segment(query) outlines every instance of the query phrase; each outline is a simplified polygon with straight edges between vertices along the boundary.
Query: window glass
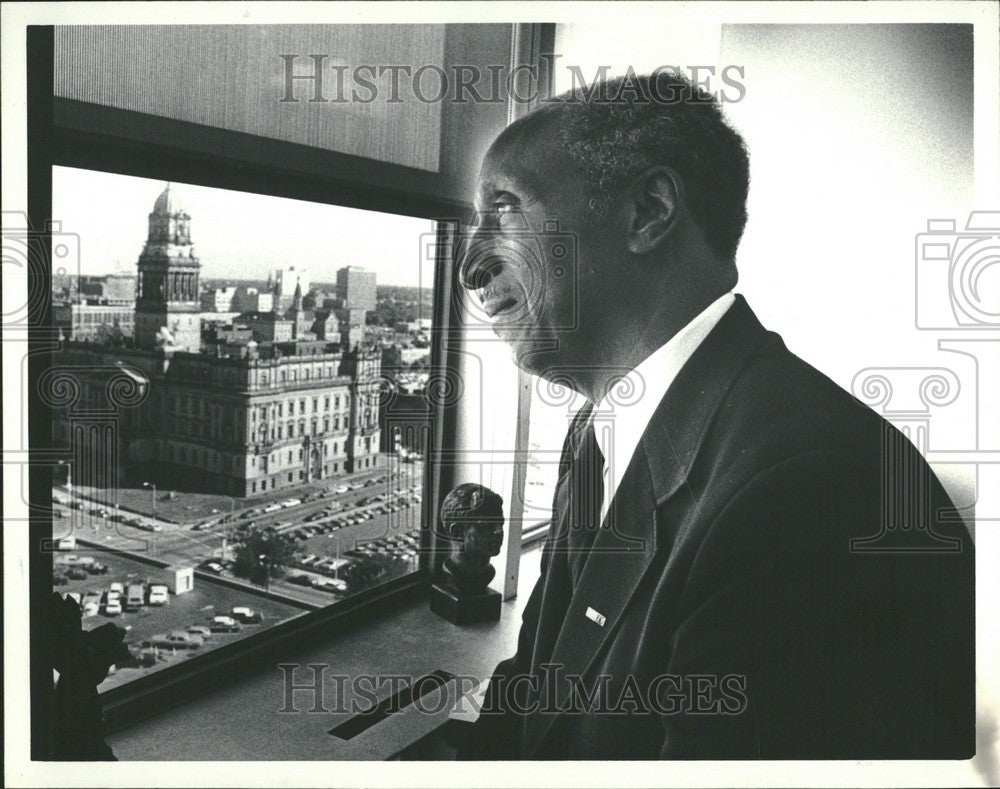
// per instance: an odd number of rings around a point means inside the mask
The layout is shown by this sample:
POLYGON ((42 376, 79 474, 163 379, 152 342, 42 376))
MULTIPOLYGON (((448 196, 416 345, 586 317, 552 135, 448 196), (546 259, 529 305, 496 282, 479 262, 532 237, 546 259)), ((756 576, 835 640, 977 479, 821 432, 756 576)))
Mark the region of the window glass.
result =
MULTIPOLYGON (((54 410, 54 434, 73 437, 53 488, 54 589, 80 603, 86 630, 112 620, 125 628, 136 665, 111 673, 102 690, 163 668, 418 570, 424 447, 388 442, 384 434, 395 427, 387 395, 403 387, 425 409, 430 349, 419 320, 402 332, 396 315, 432 316, 433 268, 419 265, 417 257, 436 229, 428 220, 216 189, 59 167, 53 169, 53 210, 67 228, 85 228, 88 252, 74 275, 92 275, 100 289, 166 266, 194 286, 189 293, 147 289, 136 301, 129 335, 110 334, 97 342, 70 337, 52 363, 78 377, 54 410), (351 335, 316 337, 316 313, 305 309, 303 322, 288 314, 297 286, 317 311, 366 316, 362 325, 340 322, 351 335), (322 405, 345 409, 345 421, 314 418, 322 405), (317 375, 295 377, 296 356, 314 361, 317 375), (277 418, 313 416, 308 430, 305 423, 275 425, 277 418), (232 288, 232 309, 220 314, 214 306, 232 288), (220 429, 207 430, 207 402, 220 429), (122 418, 96 422, 109 407, 122 418), (351 426, 348 413, 370 415, 351 426), (246 235, 247 226, 274 230, 246 235), (341 462, 324 462, 331 449, 341 462), (288 381, 277 371, 288 365, 288 381)), ((76 288, 53 294, 55 305, 72 301, 76 288)))

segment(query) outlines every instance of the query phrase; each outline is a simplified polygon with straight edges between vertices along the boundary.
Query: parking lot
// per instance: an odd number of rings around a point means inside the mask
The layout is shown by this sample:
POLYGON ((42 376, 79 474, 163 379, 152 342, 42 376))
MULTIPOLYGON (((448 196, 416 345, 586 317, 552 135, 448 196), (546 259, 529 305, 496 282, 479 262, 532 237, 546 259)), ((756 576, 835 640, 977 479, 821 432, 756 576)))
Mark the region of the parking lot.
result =
POLYGON ((192 590, 181 595, 169 594, 169 602, 162 606, 145 605, 137 611, 110 616, 105 613, 106 594, 111 584, 117 582, 127 588, 129 584, 150 583, 169 583, 167 570, 110 553, 91 553, 82 550, 57 555, 56 572, 67 565, 63 563, 67 556, 91 556, 109 568, 106 574, 87 574, 85 578, 70 579, 54 588, 59 594, 97 592, 102 593, 102 603, 98 614, 83 618, 83 629, 92 629, 110 620, 127 629, 126 644, 137 653, 142 642, 156 635, 184 629, 192 625, 206 625, 215 615, 228 615, 235 606, 246 606, 261 614, 261 624, 244 624, 238 633, 212 633, 201 647, 194 649, 158 649, 159 657, 154 667, 120 669, 101 684, 100 689, 104 690, 191 655, 257 633, 262 629, 303 613, 305 610, 246 591, 234 589, 197 576, 192 590))

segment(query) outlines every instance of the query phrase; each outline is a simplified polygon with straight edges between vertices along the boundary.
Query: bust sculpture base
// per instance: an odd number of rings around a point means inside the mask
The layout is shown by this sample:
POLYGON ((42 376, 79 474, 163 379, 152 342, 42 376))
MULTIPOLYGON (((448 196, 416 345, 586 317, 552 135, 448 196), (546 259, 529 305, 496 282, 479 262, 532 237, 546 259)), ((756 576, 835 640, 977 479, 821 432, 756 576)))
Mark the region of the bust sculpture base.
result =
POLYGON ((464 625, 480 622, 499 621, 501 606, 501 595, 497 591, 487 588, 483 593, 473 594, 460 592, 452 583, 433 583, 431 594, 431 610, 443 618, 457 625, 464 625))

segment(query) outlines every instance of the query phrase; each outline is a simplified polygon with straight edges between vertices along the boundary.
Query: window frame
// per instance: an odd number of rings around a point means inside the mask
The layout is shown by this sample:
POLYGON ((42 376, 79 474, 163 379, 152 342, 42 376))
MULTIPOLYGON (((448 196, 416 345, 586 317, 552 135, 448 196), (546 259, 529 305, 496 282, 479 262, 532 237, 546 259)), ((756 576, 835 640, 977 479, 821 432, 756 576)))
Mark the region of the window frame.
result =
MULTIPOLYGON (((328 639, 356 623, 369 620, 428 592, 435 560, 436 540, 429 526, 438 507, 438 492, 449 485, 432 462, 424 464, 421 553, 416 571, 315 611, 309 611, 257 633, 165 667, 99 693, 109 731, 117 731, 198 695, 208 685, 230 681, 237 676, 263 667, 280 655, 300 650, 309 643, 328 639)), ((316 176, 308 183, 297 177, 276 178, 272 171, 252 164, 230 165, 216 161, 208 173, 198 154, 167 145, 145 145, 114 138, 110 135, 98 136, 56 126, 52 131, 53 144, 47 162, 50 195, 47 216, 51 216, 51 167, 66 166, 148 178, 163 178, 168 169, 173 181, 310 201, 351 208, 373 209, 373 192, 349 189, 330 178, 322 200, 316 194, 316 176)), ((450 256, 444 254, 436 261, 433 298, 436 335, 431 350, 433 367, 448 369, 453 360, 450 346, 452 267, 450 256)), ((460 204, 391 197, 392 211, 383 205, 381 212, 439 221, 438 232, 444 227, 441 216, 459 217, 466 208, 460 204)), ((454 421, 456 406, 436 405, 432 414, 431 445, 438 448, 444 425, 454 421)), ((148 124, 161 130, 161 139, 183 138, 188 134, 163 134, 164 126, 184 123, 130 113, 129 124, 148 124)), ((122 111, 100 107, 109 128, 115 128, 115 119, 122 111)), ((56 115, 66 109, 67 100, 53 99, 56 115)), ((51 594, 52 554, 48 555, 48 587, 51 594)), ((280 143, 280 147, 296 148, 293 144, 280 143)), ((51 492, 51 470, 46 487, 51 492)), ((279 146, 278 141, 268 141, 269 146, 279 146)))

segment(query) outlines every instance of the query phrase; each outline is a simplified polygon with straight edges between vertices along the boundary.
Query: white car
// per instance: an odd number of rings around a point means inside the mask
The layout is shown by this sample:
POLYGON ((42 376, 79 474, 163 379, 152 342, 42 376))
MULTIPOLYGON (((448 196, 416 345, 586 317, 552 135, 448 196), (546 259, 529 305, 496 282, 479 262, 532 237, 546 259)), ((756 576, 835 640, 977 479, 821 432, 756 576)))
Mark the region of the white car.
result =
POLYGON ((281 504, 272 504, 265 507, 263 511, 265 513, 271 513, 279 510, 282 508, 281 504))
POLYGON ((154 606, 167 604, 169 601, 169 597, 168 586, 161 584, 154 584, 150 586, 148 604, 154 606))
POLYGON ((97 615, 99 612, 100 607, 98 603, 91 601, 83 603, 81 607, 82 617, 89 617, 97 615))
POLYGON ((297 506, 302 503, 300 499, 293 498, 284 501, 280 503, 280 506, 284 508, 289 508, 297 506))
POLYGON ((209 630, 216 632, 238 632, 241 628, 240 623, 230 616, 220 615, 213 618, 209 626, 209 630))
POLYGON ((343 494, 349 492, 349 487, 344 485, 336 487, 334 492, 338 494, 343 494))
POLYGON ((109 594, 115 594, 120 595, 124 593, 124 587, 123 583, 119 582, 112 582, 109 587, 109 594))
POLYGON ((105 614, 109 616, 116 616, 122 614, 122 607, 120 598, 116 596, 109 596, 105 604, 105 614))
POLYGON ((57 546, 57 550, 76 550, 77 545, 75 537, 66 537, 59 540, 57 546))

